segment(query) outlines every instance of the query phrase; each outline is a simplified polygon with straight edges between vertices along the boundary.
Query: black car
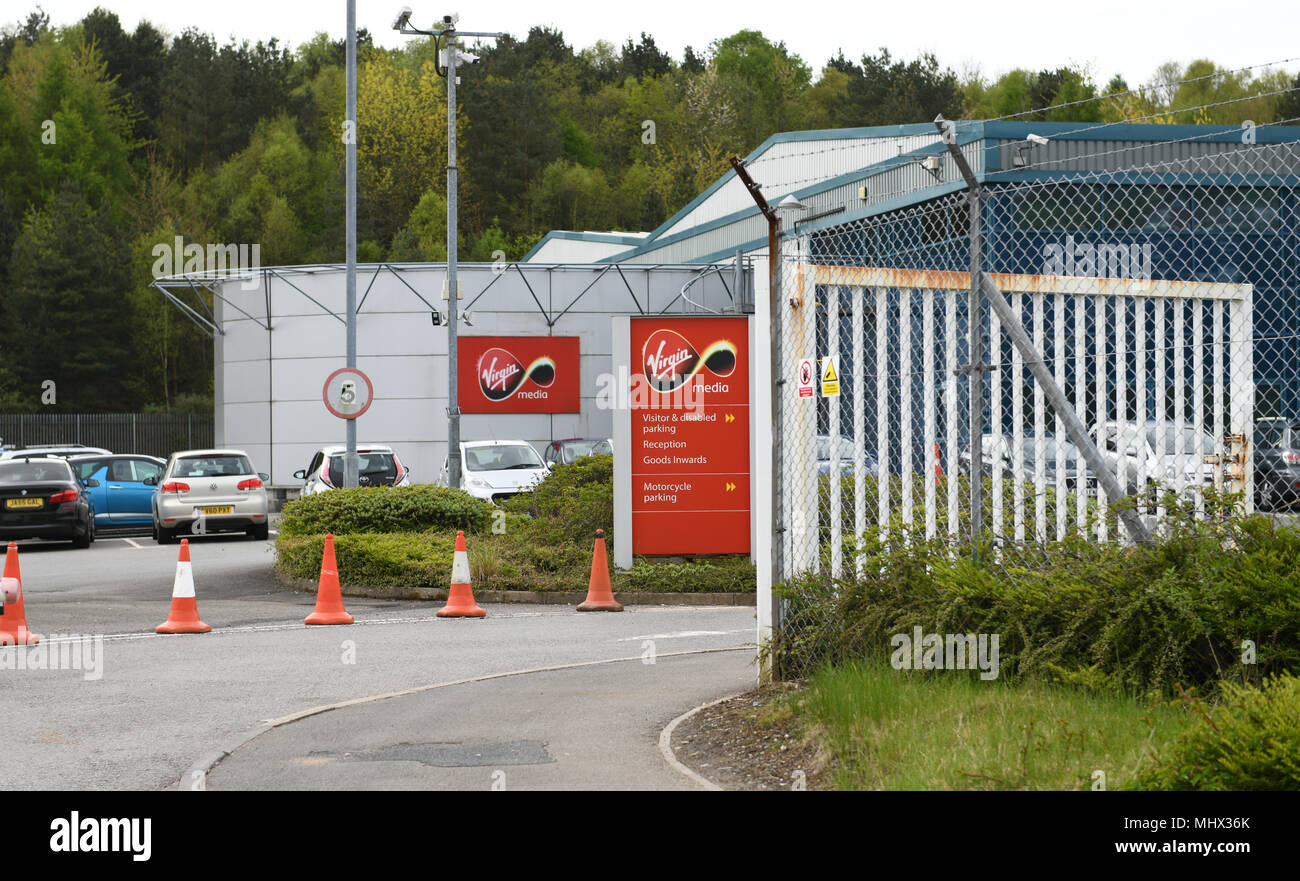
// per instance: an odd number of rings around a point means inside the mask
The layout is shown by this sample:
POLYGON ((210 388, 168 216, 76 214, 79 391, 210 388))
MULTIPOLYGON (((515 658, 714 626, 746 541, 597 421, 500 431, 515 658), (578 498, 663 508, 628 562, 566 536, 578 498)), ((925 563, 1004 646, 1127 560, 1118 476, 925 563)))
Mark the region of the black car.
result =
POLYGON ((1300 422, 1282 418, 1265 418, 1257 421, 1255 428, 1254 477, 1256 507, 1262 510, 1275 510, 1292 506, 1300 500, 1300 422))
POLYGON ((28 457, 0 461, 0 541, 33 538, 71 540, 76 548, 87 548, 95 538, 94 511, 87 488, 99 485, 93 479, 83 486, 66 459, 59 458, 28 457))

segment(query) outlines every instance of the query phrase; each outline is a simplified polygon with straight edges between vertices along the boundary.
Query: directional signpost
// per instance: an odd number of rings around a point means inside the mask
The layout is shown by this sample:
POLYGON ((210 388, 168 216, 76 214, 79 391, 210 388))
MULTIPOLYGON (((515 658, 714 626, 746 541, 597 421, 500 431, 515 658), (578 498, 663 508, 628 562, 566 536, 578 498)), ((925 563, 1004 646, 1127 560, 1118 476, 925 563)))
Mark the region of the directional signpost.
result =
POLYGON ((631 551, 636 555, 751 552, 749 327, 747 318, 686 318, 662 316, 630 319, 630 395, 631 551))

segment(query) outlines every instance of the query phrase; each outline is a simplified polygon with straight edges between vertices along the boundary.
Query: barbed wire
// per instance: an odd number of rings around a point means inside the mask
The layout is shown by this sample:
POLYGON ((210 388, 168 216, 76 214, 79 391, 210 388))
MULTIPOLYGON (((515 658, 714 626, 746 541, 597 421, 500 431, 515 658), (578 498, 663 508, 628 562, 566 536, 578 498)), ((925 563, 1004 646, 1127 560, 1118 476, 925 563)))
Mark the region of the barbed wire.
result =
MULTIPOLYGON (((1052 137, 1058 140, 1069 136, 1096 131, 1115 126, 1133 124, 1174 115, 1185 114, 1287 94, 1300 91, 1300 86, 1291 86, 1286 88, 1178 109, 1170 109, 1140 116, 1135 116, 1109 122, 1092 124, 1056 133, 1052 137)), ((803 178, 784 180, 769 189, 775 196, 797 188, 801 184, 817 182, 833 177, 871 169, 874 176, 917 162, 919 157, 904 155, 890 158, 900 160, 893 164, 875 167, 890 160, 881 160, 874 165, 856 169, 851 168, 837 174, 825 173, 803 178)), ((783 161, 806 156, 813 156, 856 149, 866 151, 875 145, 859 141, 853 143, 773 156, 761 156, 747 163, 747 167, 759 174, 758 167, 765 162, 783 161)), ((1192 139, 1221 136, 1232 130, 1230 124, 1222 124, 1223 130, 1196 135, 1192 139)), ((1029 138, 1006 141, 999 146, 1014 148, 1018 145, 1033 144, 1029 138)), ((1292 120, 1257 123, 1255 128, 1288 123, 1292 120)), ((922 135, 912 135, 899 138, 916 138, 922 135)), ((934 136, 937 141, 940 137, 937 129, 934 136)), ((1162 141, 1159 143, 1170 143, 1178 141, 1162 141)), ((1077 158, 1088 158, 1086 154, 1077 158)))

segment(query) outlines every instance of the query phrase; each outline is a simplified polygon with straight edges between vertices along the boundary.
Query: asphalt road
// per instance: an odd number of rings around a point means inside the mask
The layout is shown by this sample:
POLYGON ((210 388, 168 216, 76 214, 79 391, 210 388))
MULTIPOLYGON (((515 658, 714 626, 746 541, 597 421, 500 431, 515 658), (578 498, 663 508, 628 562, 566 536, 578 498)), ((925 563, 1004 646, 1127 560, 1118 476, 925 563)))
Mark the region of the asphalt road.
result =
MULTIPOLYGON (((358 622, 348 627, 305 627, 314 598, 281 590, 272 577, 273 545, 236 536, 198 538, 191 545, 198 609, 212 634, 159 637, 152 629, 167 617, 178 546, 159 546, 147 538, 100 538, 90 549, 22 543, 20 555, 28 623, 52 648, 74 646, 68 635, 102 637, 102 654, 88 653, 76 669, 17 669, 17 653, 33 649, 2 648, 0 663, 0 787, 7 789, 155 789, 176 787, 205 756, 245 743, 212 774, 213 787, 366 786, 394 786, 397 776, 377 762, 349 777, 304 780, 294 764, 260 763, 263 749, 299 749, 293 743, 310 744, 322 723, 339 724, 338 739, 361 743, 375 726, 395 733, 394 743, 430 739, 404 730, 401 718, 454 717, 460 727, 442 727, 437 738, 474 744, 538 741, 571 778, 519 778, 521 786, 618 786, 617 780, 643 779, 649 789, 668 785, 649 753, 659 726, 703 700, 744 689, 753 683, 754 609, 733 607, 631 606, 623 614, 580 614, 565 606, 485 605, 490 615, 482 620, 437 620, 436 604, 350 599, 346 603, 358 622), (377 702, 302 720, 249 740, 273 720, 323 705, 496 674, 620 658, 630 661, 458 686, 420 697, 377 702), (607 763, 608 776, 598 779, 558 760, 581 744, 584 729, 640 745, 625 774, 607 763), (529 694, 545 708, 556 687, 581 696, 529 716, 524 727, 511 728, 529 694), (673 652, 745 648, 699 656, 696 663, 679 663, 673 652), (652 650, 659 659, 651 666, 640 662, 652 650)), ((477 769, 464 777, 420 776, 427 786, 478 786, 477 769)))

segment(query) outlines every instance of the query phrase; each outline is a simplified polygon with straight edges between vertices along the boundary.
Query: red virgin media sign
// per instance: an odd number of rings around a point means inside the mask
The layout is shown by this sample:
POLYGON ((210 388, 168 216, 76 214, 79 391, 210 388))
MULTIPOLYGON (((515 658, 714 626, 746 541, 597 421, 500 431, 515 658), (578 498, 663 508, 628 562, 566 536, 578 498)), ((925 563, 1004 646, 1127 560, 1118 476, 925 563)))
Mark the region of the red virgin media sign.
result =
POLYGON ((463 413, 580 413, 579 339, 575 337, 463 337, 458 337, 458 403, 463 413))
POLYGON ((745 553, 750 551, 750 480, 748 319, 663 316, 630 319, 631 368, 629 407, 631 413, 632 543, 634 554, 745 553))

